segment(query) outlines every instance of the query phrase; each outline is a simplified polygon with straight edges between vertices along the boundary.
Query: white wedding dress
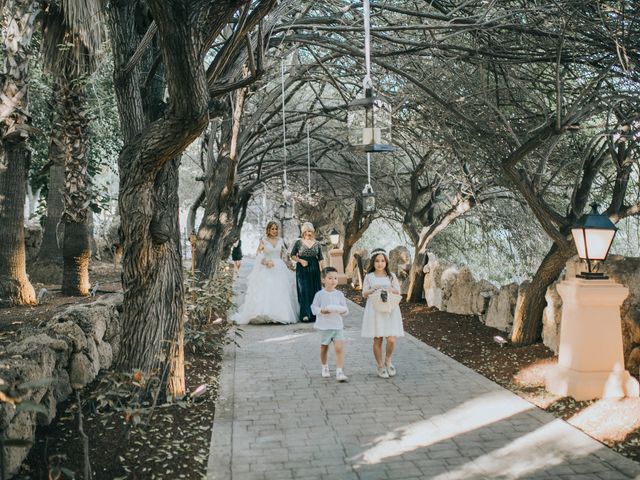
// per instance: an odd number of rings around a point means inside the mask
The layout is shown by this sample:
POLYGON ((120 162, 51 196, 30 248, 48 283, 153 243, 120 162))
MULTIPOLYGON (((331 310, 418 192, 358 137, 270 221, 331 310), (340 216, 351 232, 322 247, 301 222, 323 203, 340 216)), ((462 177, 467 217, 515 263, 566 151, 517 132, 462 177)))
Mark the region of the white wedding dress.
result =
POLYGON ((247 289, 244 301, 236 314, 231 317, 236 324, 293 323, 298 322, 298 304, 295 286, 295 273, 289 270, 280 255, 285 245, 280 237, 274 247, 266 238, 262 240, 264 247, 263 252, 257 255, 253 269, 247 278, 247 289), (263 260, 273 262, 273 266, 270 268, 262 264, 263 260))

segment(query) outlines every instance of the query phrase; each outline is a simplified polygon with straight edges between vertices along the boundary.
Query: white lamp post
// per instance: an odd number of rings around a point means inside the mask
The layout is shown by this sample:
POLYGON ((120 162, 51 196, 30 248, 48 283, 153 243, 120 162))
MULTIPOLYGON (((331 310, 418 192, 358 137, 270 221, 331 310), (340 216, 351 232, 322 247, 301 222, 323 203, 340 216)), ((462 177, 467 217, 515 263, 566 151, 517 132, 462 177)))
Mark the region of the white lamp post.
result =
POLYGON ((340 236, 337 230, 334 227, 329 234, 330 240, 333 246, 333 248, 329 250, 329 266, 334 267, 337 271, 339 284, 347 284, 347 277, 344 272, 343 253, 343 249, 339 248, 340 236))
POLYGON ((339 234, 335 228, 333 228, 329 234, 330 240, 335 249, 337 247, 340 239, 340 235, 339 234))
POLYGON ((556 288, 563 301, 558 364, 547 376, 545 382, 547 390, 558 395, 571 396, 578 400, 601 398, 639 397, 640 393, 638 381, 631 377, 624 365, 620 306, 629 293, 627 288, 614 282, 601 273, 594 272, 592 262, 605 261, 617 229, 606 215, 597 214, 597 205, 593 204, 591 213, 582 216, 571 231, 580 258, 587 262, 588 271, 559 283, 556 288))

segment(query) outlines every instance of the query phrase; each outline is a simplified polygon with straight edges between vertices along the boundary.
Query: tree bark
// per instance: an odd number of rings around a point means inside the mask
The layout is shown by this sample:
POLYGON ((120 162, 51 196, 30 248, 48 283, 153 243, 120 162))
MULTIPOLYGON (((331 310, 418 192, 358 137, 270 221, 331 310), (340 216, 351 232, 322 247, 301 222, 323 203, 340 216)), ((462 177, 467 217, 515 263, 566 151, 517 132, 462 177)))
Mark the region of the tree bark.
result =
POLYGON ((33 24, 39 10, 37 3, 31 0, 13 0, 6 3, 2 19, 3 42, 1 55, 3 63, 0 77, 2 98, 0 109, 0 244, 0 303, 28 305, 36 303, 35 292, 26 274, 26 253, 24 241, 24 210, 27 174, 30 157, 27 142, 31 130, 28 114, 29 49, 33 32, 33 24))
POLYGON ((415 248, 414 257, 412 264, 410 276, 410 281, 407 293, 407 301, 414 302, 420 302, 422 299, 424 280, 425 275, 423 269, 426 256, 426 244, 423 249, 415 248))
MULTIPOLYGON (((115 363, 120 370, 130 371, 137 369, 158 374, 171 359, 172 347, 179 338, 179 323, 183 313, 183 291, 177 203, 177 172, 178 162, 175 158, 206 126, 207 98, 204 71, 201 55, 202 47, 186 10, 176 4, 164 7, 157 2, 149 3, 158 26, 169 88, 169 106, 162 116, 146 115, 142 93, 140 69, 136 66, 124 74, 124 69, 137 46, 135 2, 118 2, 109 9, 114 54, 116 91, 125 145, 119 159, 120 179, 119 206, 123 239, 123 273, 124 305, 122 317, 122 353, 115 363)), ((172 369, 174 375, 182 375, 172 369)))
MULTIPOLYGON (((52 164, 49 168, 49 176, 47 200, 47 211, 44 224, 43 238, 37 258, 30 270, 30 274, 33 280, 40 282, 62 284, 62 243, 59 238, 63 224, 61 220, 64 209, 63 192, 65 180, 64 165, 64 139, 63 130, 59 120, 59 116, 56 112, 50 133, 49 148, 49 160, 52 164)), ((57 104, 59 98, 57 93, 60 89, 56 88, 54 92, 54 100, 57 104)))
POLYGON ((238 189, 235 185, 237 157, 237 143, 246 92, 246 88, 236 91, 234 106, 229 105, 227 117, 222 123, 221 143, 218 160, 215 165, 209 163, 205 181, 205 210, 203 219, 198 230, 196 245, 196 269, 203 278, 209 278, 216 272, 219 262, 224 259, 225 241, 236 225, 238 210, 238 189))
POLYGON ((26 173, 28 169, 29 153, 24 142, 14 143, 3 142, 0 158, 0 225, 0 246, 0 304, 17 305, 29 305, 37 303, 35 292, 26 274, 26 253, 24 231, 24 202, 26 191, 26 173))
POLYGON ((343 243, 343 265, 348 265, 348 264, 353 246, 362 236, 369 226, 372 220, 372 216, 364 214, 362 204, 359 200, 355 202, 352 218, 345 223, 345 237, 343 243))
POLYGON ((548 288, 557 279, 564 268, 567 261, 575 252, 561 249, 554 243, 541 263, 530 283, 523 293, 522 300, 515 311, 513 327, 511 334, 511 340, 514 345, 519 346, 529 345, 538 341, 541 336, 543 312, 546 305, 545 295, 548 288))
POLYGON ((91 255, 88 220, 88 208, 91 198, 88 181, 86 146, 87 145, 89 121, 86 115, 86 97, 82 80, 77 78, 66 79, 60 91, 64 107, 61 119, 65 136, 65 171, 64 212, 62 218, 64 225, 63 270, 62 292, 67 295, 76 295, 85 296, 89 294, 89 266, 91 255))

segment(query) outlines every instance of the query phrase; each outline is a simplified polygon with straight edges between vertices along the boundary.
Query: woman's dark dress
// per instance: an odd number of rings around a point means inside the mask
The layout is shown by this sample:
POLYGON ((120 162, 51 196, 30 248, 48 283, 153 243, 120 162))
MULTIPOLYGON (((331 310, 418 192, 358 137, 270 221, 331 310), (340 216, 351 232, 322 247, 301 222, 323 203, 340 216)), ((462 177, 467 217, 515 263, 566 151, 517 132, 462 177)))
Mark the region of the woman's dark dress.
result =
POLYGON ((239 240, 235 246, 233 248, 231 253, 231 257, 233 261, 238 261, 242 260, 243 256, 241 248, 241 241, 239 240))
POLYGON ((299 320, 304 322, 303 318, 307 317, 309 322, 315 322, 315 317, 311 311, 311 307, 315 294, 322 288, 319 262, 323 259, 320 244, 316 241, 311 248, 306 247, 299 238, 295 243, 291 252, 291 256, 296 256, 308 262, 307 267, 303 267, 299 262, 296 266, 296 279, 297 293, 300 309, 299 320))

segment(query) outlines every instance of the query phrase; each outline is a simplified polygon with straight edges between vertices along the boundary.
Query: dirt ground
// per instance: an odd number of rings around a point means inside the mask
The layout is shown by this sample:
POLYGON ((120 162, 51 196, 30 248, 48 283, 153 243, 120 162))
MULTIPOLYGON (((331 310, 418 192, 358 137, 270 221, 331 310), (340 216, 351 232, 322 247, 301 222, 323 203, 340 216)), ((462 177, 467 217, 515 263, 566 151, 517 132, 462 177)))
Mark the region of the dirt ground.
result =
MULTIPOLYGON (((177 403, 161 403, 153 408, 146 404, 118 410, 109 407, 123 391, 131 388, 132 379, 116 379, 110 374, 102 376, 81 393, 84 429, 88 437, 89 458, 95 479, 152 479, 157 478, 200 479, 205 472, 217 390, 217 383, 224 332, 217 326, 211 325, 198 349, 186 347, 187 391, 193 392, 201 385, 207 385, 205 393, 177 403), (131 415, 139 415, 139 423, 132 427, 131 415)), ((636 461, 640 461, 640 399, 577 402, 569 398, 560 398, 544 391, 544 372, 557 361, 551 351, 541 344, 517 348, 509 344, 502 346, 493 340, 496 335, 507 337, 502 332, 485 326, 476 317, 451 314, 419 304, 402 303, 402 310, 406 330, 421 340, 554 415, 564 419, 605 444, 636 461)), ((58 418, 50 426, 38 428, 36 442, 17 479, 71 478, 71 471, 81 477, 84 466, 83 442, 78 431, 78 404, 76 398, 72 398, 60 407, 58 418), (59 477, 49 476, 52 469, 61 473, 59 477)), ((93 300, 64 297, 51 286, 51 298, 42 306, 0 310, 0 343, 10 341, 18 329, 27 328, 44 320, 70 304, 93 300)), ((119 275, 110 264, 94 266, 94 280, 102 285, 97 292, 119 290, 119 275)), ((346 296, 359 303, 363 303, 359 292, 345 287, 346 296)))

